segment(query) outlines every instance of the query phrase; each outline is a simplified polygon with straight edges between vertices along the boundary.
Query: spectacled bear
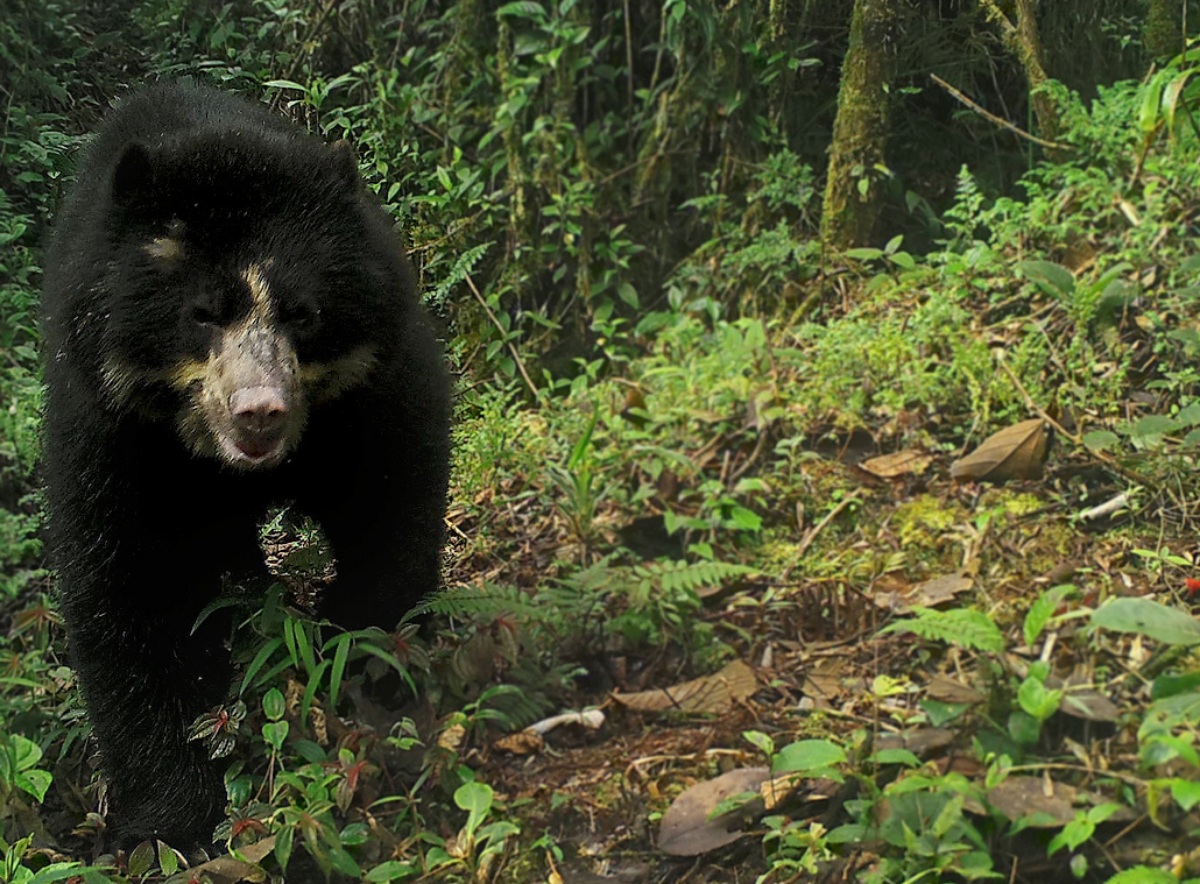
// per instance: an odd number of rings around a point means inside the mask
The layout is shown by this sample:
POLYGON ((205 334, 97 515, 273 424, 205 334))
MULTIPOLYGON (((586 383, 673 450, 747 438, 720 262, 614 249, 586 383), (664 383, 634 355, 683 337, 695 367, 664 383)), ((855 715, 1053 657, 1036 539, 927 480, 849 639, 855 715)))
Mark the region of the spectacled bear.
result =
POLYGON ((198 614, 219 594, 223 576, 265 572, 257 528, 271 504, 288 501, 320 523, 334 554, 337 580, 325 593, 318 613, 347 628, 394 627, 403 614, 437 586, 448 478, 450 383, 444 357, 393 224, 359 178, 356 160, 344 142, 331 147, 268 109, 196 83, 151 86, 119 103, 103 123, 59 216, 47 257, 43 314, 46 384, 44 463, 51 547, 71 651, 107 777, 112 830, 124 845, 152 836, 181 847, 208 843, 226 804, 222 771, 186 733, 194 718, 226 700, 231 675, 226 633, 208 619, 193 633, 198 614))

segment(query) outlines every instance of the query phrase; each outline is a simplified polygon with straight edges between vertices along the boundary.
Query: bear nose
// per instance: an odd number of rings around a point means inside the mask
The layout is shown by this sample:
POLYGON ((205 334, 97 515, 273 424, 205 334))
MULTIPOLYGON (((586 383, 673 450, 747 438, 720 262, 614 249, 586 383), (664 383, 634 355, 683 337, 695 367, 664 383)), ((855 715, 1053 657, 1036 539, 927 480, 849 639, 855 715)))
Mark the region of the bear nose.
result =
POLYGON ((230 398, 230 407, 236 425, 241 429, 256 433, 269 433, 279 428, 288 412, 288 407, 281 388, 267 386, 241 388, 234 392, 230 398))

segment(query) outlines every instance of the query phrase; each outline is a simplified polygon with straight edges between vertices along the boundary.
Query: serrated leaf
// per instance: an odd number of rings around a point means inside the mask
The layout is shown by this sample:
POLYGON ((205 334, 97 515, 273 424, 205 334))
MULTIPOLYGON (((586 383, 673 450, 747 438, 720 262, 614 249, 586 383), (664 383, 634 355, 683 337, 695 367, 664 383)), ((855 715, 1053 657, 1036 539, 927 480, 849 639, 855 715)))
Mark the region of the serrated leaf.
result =
POLYGON ((1093 625, 1119 632, 1130 632, 1137 633, 1167 644, 1187 645, 1200 643, 1200 626, 1194 617, 1185 612, 1145 598, 1118 598, 1104 605, 1093 613, 1091 620, 1093 625))

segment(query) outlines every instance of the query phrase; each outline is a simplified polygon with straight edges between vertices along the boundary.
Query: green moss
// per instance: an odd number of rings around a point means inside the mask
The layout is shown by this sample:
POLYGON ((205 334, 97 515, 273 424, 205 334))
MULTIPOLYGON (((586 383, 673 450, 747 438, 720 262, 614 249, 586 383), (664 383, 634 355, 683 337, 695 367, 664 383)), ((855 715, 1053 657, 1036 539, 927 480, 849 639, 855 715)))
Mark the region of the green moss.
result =
POLYGON ((938 536, 957 524, 967 520, 968 516, 961 508, 931 495, 924 495, 898 508, 893 523, 903 547, 915 546, 932 549, 938 546, 938 536))

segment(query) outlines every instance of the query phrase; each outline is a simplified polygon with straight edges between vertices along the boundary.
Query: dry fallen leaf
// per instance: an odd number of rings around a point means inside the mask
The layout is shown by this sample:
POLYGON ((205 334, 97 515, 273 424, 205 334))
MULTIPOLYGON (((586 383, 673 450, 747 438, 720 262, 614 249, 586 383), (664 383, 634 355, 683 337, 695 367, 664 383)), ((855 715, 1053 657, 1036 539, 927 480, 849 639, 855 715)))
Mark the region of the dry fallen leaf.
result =
POLYGON ((926 690, 928 698, 942 702, 956 704, 973 704, 983 702, 986 698, 985 694, 969 686, 942 675, 936 675, 931 678, 926 690))
POLYGON ((1014 775, 1008 777, 987 793, 987 801, 1007 818, 1014 821, 1040 813, 1045 818, 1029 823, 1034 827, 1051 828, 1064 825, 1075 819, 1076 789, 1070 785, 1058 783, 1038 777, 1014 775))
POLYGON ((266 880, 266 874, 258 865, 274 848, 277 837, 273 835, 239 849, 240 859, 230 855, 222 855, 191 869, 189 873, 197 880, 207 876, 216 884, 232 884, 243 881, 257 882, 266 880))
MULTIPOLYGON (((987 802, 1011 821, 1030 817, 1037 812, 1045 816, 1028 824, 1036 828, 1057 828, 1075 820, 1078 811, 1113 800, 1101 793, 1077 788, 1042 777, 1013 775, 1007 778, 987 793, 987 802)), ((1120 807, 1106 818, 1113 822, 1129 821, 1138 817, 1138 810, 1128 807, 1120 807)), ((986 809, 969 795, 963 807, 971 813, 986 815, 986 809)))
POLYGON ((757 691, 757 683, 753 668, 741 661, 732 661, 716 673, 663 689, 655 689, 626 694, 614 693, 612 698, 626 707, 639 711, 657 711, 676 710, 693 713, 698 712, 719 713, 727 711, 737 702, 747 699, 757 691))
POLYGON ((880 478, 887 479, 899 477, 905 475, 922 475, 933 460, 933 456, 920 450, 906 450, 869 459, 857 465, 862 469, 880 478))
POLYGON ((745 768, 731 771, 691 787, 678 796, 663 816, 659 832, 658 848, 668 854, 678 856, 694 856, 722 847, 739 839, 746 833, 740 830, 743 822, 758 815, 762 810, 761 799, 752 801, 753 809, 744 806, 709 820, 709 816, 721 802, 738 794, 759 791, 761 785, 769 779, 769 768, 745 768))
POLYGON ((973 580, 969 577, 961 575, 947 575, 930 580, 898 592, 884 593, 877 592, 872 596, 875 603, 885 610, 892 610, 900 614, 907 613, 915 606, 930 608, 949 601, 973 587, 973 580))
POLYGON ((951 477, 961 481, 985 480, 999 482, 1011 479, 1040 479, 1052 436, 1044 421, 1039 418, 1024 421, 999 431, 985 439, 974 451, 953 463, 950 468, 951 477))
POLYGON ((934 752, 952 745, 955 737, 954 731, 941 728, 924 728, 901 734, 891 734, 885 733, 878 735, 875 741, 876 752, 891 749, 906 749, 921 758, 931 757, 934 752))
POLYGON ((523 755, 539 753, 544 747, 545 742, 542 735, 534 731, 527 730, 510 734, 496 740, 493 744, 496 749, 518 755, 523 755))

